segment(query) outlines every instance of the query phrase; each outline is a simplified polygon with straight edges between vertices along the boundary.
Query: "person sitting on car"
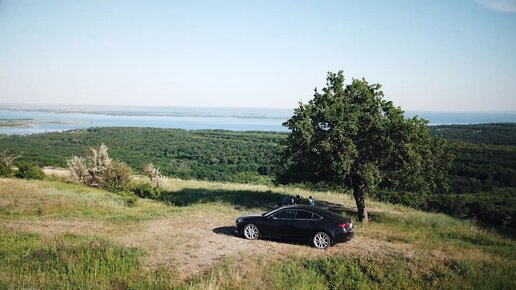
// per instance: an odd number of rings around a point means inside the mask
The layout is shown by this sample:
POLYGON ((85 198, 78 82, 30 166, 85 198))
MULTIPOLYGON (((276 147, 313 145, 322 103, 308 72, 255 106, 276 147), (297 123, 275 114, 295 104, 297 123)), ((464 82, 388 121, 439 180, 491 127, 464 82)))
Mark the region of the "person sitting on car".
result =
POLYGON ((291 204, 291 200, 292 198, 288 196, 285 196, 282 201, 281 204, 281 206, 285 206, 291 204))
POLYGON ((309 200, 308 198, 309 205, 314 206, 315 206, 315 201, 312 196, 309 196, 309 200))

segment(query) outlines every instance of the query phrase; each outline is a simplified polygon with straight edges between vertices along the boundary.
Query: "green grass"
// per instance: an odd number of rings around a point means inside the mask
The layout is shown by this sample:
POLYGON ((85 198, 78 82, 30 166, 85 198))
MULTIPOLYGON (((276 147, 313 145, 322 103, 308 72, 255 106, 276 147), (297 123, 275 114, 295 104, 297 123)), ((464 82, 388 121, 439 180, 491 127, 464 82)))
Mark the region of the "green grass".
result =
POLYGON ((154 221, 158 222, 158 233, 161 228, 160 221, 171 221, 175 230, 191 231, 193 240, 197 224, 210 220, 218 227, 233 225, 235 217, 250 212, 264 210, 274 206, 284 194, 307 196, 312 195, 320 205, 339 206, 348 215, 355 214, 351 195, 332 192, 315 192, 297 188, 176 180, 169 180, 162 201, 140 200, 135 206, 129 206, 119 196, 100 190, 54 181, 26 181, 11 179, 0 179, 0 289, 39 288, 44 289, 67 288, 96 289, 385 289, 516 289, 516 242, 491 231, 481 228, 471 221, 460 220, 441 214, 421 212, 404 206, 396 206, 368 200, 371 221, 367 224, 355 223, 355 238, 351 243, 342 244, 325 251, 318 251, 307 246, 261 241, 257 243, 223 235, 224 241, 248 244, 251 250, 224 256, 200 272, 187 277, 180 277, 178 271, 181 261, 172 260, 169 267, 159 266, 151 267, 147 264, 154 251, 185 251, 185 255, 202 258, 204 252, 217 251, 219 247, 203 249, 207 245, 195 240, 191 247, 177 248, 186 238, 174 236, 174 231, 161 235, 140 236, 140 231, 154 221), (253 251, 261 246, 263 251, 253 251))
POLYGON ((384 253, 367 253, 345 252, 334 255, 314 258, 292 256, 267 263, 262 263, 247 273, 239 272, 240 262, 231 260, 201 276, 190 281, 190 285, 199 289, 213 287, 227 288, 299 289, 516 289, 516 247, 514 242, 473 228, 468 231, 464 224, 448 217, 436 215, 435 218, 429 217, 423 218, 421 222, 407 223, 406 221, 383 223, 371 222, 368 226, 359 225, 356 233, 373 238, 385 244, 400 243, 408 246, 415 252, 411 253, 403 250, 384 253), (234 282, 234 275, 240 275, 238 280, 234 282), (243 287, 240 280, 249 283, 243 287))
POLYGON ((273 280, 269 282, 271 286, 275 285, 285 288, 291 287, 297 289, 309 288, 330 289, 442 289, 510 289, 514 286, 512 269, 508 267, 497 267, 493 262, 485 262, 454 260, 443 264, 424 259, 412 261, 408 261, 396 256, 387 258, 351 258, 343 256, 311 260, 311 259, 293 259, 279 263, 268 269, 273 280), (425 269, 425 271, 418 271, 418 269, 425 269))
POLYGON ((139 200, 139 206, 131 207, 122 196, 97 189, 85 187, 81 185, 58 182, 41 181, 23 182, 4 178, 0 184, 0 196, 5 204, 0 207, 0 218, 5 219, 11 219, 15 220, 35 218, 58 219, 83 219, 100 220, 116 222, 130 222, 146 220, 162 217, 175 209, 160 203, 148 200, 139 200))
POLYGON ((139 249, 124 248, 103 240, 96 239, 91 237, 83 237, 71 235, 66 235, 50 239, 46 239, 34 234, 2 232, 0 236, 0 288, 30 288, 35 287, 47 289, 68 288, 94 289, 103 288, 125 288, 128 282, 133 280, 139 265, 138 257, 141 253, 139 249))

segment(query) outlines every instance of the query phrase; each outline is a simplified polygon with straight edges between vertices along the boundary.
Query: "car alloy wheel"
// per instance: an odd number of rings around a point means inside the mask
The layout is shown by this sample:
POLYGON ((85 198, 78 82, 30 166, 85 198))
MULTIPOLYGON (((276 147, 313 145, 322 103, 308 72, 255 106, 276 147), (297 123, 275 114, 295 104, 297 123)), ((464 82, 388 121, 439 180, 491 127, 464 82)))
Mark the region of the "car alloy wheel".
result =
POLYGON ((256 225, 252 224, 247 224, 244 228, 243 232, 245 238, 250 240, 254 240, 258 239, 259 235, 259 231, 256 225))
POLYGON ((313 244, 316 248, 320 249, 324 249, 330 246, 331 242, 329 235, 324 232, 319 232, 315 234, 313 238, 313 244))

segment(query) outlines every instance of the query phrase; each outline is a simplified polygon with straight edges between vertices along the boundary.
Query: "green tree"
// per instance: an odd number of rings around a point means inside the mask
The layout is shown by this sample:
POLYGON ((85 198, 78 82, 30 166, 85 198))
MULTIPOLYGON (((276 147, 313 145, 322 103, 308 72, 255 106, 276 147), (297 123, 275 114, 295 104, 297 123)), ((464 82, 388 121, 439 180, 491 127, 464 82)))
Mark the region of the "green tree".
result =
POLYGON ((321 183, 352 187, 357 207, 359 220, 366 222, 368 217, 365 199, 368 192, 379 188, 393 190, 403 190, 421 193, 447 190, 446 175, 452 159, 443 140, 429 136, 427 121, 416 117, 406 119, 400 107, 394 106, 392 102, 385 100, 379 84, 370 84, 365 80, 352 79, 351 84, 345 84, 342 71, 335 73, 328 73, 326 87, 320 92, 315 88, 314 98, 306 104, 300 103, 293 116, 283 124, 291 130, 289 136, 282 144, 279 164, 276 179, 277 183, 294 183, 298 182, 321 183))

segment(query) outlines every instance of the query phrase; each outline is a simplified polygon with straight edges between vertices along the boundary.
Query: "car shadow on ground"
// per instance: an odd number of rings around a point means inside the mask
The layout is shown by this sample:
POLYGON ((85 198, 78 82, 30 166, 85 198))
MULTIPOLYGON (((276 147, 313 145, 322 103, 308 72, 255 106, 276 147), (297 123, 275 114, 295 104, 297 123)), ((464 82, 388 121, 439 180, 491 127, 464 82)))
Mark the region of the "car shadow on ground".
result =
MULTIPOLYGON (((246 240, 244 238, 238 235, 237 235, 235 226, 225 226, 223 227, 217 227, 212 230, 214 233, 233 237, 242 239, 246 240)), ((265 239, 259 238, 262 240, 273 242, 288 244, 297 245, 304 245, 309 246, 308 241, 305 242, 292 240, 284 240, 280 239, 264 238, 265 239)))
POLYGON ((226 226, 224 227, 217 227, 212 230, 214 233, 219 234, 237 237, 236 231, 236 227, 234 226, 226 226))

